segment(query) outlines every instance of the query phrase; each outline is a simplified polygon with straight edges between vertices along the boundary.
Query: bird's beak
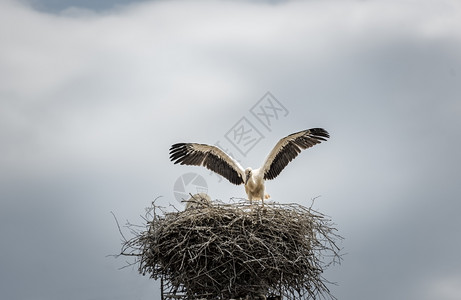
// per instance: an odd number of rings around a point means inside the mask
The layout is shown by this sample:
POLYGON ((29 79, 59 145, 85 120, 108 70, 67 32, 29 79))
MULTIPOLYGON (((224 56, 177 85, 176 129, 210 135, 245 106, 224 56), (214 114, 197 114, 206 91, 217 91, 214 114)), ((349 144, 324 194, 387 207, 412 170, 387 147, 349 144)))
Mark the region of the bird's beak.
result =
POLYGON ((245 181, 245 185, 246 185, 250 177, 250 174, 247 174, 246 177, 245 181))

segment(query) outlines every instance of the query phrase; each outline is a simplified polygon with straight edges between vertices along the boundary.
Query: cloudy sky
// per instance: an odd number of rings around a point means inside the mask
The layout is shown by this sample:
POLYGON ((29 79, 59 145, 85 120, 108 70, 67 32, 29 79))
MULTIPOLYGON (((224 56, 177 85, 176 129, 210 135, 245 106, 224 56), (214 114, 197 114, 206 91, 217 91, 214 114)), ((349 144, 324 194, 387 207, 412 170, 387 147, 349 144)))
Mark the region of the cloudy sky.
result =
MULTIPOLYGON (((124 268, 125 260, 106 256, 119 252, 120 238, 111 211, 123 222, 141 223, 144 210, 154 198, 161 196, 159 204, 181 206, 175 197, 176 183, 190 175, 202 178, 211 197, 226 201, 231 197, 244 197, 243 186, 235 187, 201 168, 173 165, 167 158, 171 143, 190 141, 222 145, 246 166, 257 167, 280 137, 310 127, 323 127, 331 133, 331 140, 302 153, 277 179, 266 184, 273 201, 308 204, 316 197, 314 208, 332 217, 343 237, 344 263, 331 267, 325 276, 338 285, 330 286, 333 294, 342 300, 363 299, 461 299, 461 182, 461 3, 457 0, 408 0, 212 1, 156 1, 0 0, 0 288, 3 299, 160 299, 159 284, 138 274, 135 267, 124 268), (248 137, 253 146, 243 145, 236 134, 245 127, 258 135, 248 137)), ((193 184, 186 184, 187 191, 197 187, 193 184)))

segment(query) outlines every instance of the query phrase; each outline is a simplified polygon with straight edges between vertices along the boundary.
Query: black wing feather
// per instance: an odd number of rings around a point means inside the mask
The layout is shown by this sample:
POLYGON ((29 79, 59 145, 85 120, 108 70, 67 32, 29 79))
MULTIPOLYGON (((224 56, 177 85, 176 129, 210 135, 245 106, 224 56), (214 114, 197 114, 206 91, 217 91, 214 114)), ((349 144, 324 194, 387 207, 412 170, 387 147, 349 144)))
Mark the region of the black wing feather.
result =
POLYGON ((287 165, 291 161, 303 150, 311 147, 317 144, 327 140, 330 136, 328 132, 321 128, 313 128, 300 132, 294 133, 286 137, 279 141, 282 145, 272 161, 269 167, 265 171, 264 175, 264 179, 268 180, 273 179, 278 176, 281 172, 287 165), (300 133, 304 133, 301 136, 300 133))
POLYGON ((239 172, 222 157, 220 156, 218 151, 212 151, 215 149, 219 149, 214 146, 203 145, 190 143, 178 143, 171 146, 170 151, 170 160, 176 164, 187 165, 203 166, 213 171, 229 180, 232 183, 238 185, 244 183, 241 173, 239 172), (193 146, 195 145, 204 146, 210 149, 207 151, 203 151, 193 146))

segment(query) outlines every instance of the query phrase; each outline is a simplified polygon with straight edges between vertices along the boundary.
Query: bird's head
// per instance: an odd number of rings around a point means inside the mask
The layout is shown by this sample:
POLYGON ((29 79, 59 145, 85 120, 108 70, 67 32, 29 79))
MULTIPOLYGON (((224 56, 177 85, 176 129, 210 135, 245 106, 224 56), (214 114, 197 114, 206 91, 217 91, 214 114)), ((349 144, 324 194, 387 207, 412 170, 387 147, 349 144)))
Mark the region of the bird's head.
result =
POLYGON ((250 167, 246 169, 245 172, 245 186, 250 178, 251 178, 252 174, 252 170, 250 167))

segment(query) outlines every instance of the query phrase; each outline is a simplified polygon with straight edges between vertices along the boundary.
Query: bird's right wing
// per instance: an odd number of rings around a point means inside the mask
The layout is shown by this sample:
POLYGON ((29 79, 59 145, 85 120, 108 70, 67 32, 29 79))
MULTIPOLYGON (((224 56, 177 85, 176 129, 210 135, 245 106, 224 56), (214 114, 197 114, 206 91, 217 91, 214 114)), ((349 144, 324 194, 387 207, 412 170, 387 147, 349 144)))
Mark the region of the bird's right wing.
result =
POLYGON ((179 143, 171 146, 170 151, 170 160, 177 164, 188 165, 203 166, 226 178, 232 183, 238 185, 244 183, 245 171, 241 165, 218 147, 210 145, 193 143, 179 143))

